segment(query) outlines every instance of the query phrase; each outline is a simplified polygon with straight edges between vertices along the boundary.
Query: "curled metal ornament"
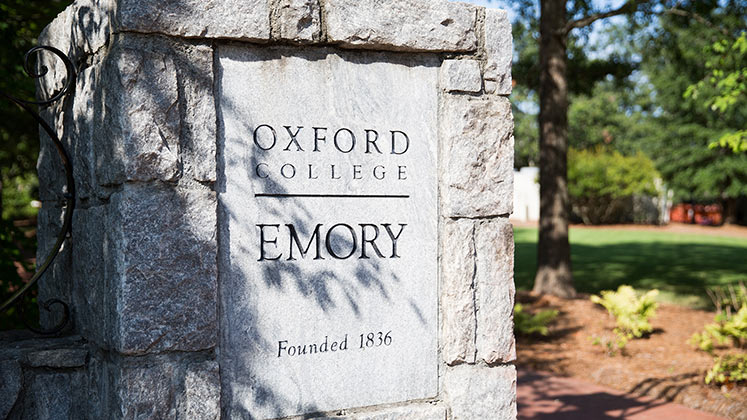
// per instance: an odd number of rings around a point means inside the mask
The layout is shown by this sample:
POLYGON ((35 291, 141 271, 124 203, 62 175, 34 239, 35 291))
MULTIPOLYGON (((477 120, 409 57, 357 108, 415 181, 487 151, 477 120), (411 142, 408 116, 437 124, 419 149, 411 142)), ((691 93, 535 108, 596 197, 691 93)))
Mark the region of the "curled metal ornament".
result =
MULTIPOLYGON (((66 72, 64 88, 49 98, 36 101, 24 100, 0 91, 0 96, 16 104, 31 116, 46 133, 55 147, 62 162, 66 177, 65 206, 63 224, 54 246, 32 277, 26 284, 0 305, 0 314, 22 301, 39 279, 47 270, 59 253, 66 238, 71 231, 73 213, 75 205, 75 188, 71 161, 54 129, 31 107, 36 106, 48 106, 64 97, 70 91, 75 79, 75 68, 73 62, 61 51, 53 47, 45 46, 37 46, 28 51, 24 58, 24 70, 31 78, 40 78, 48 74, 48 68, 42 65, 37 73, 32 67, 32 57, 42 52, 47 51, 52 53, 64 63, 66 72)), ((40 308, 50 312, 54 305, 62 306, 63 317, 54 327, 47 329, 38 329, 25 324, 31 330, 39 334, 56 334, 63 330, 70 321, 70 312, 68 304, 57 298, 40 302, 40 308)))

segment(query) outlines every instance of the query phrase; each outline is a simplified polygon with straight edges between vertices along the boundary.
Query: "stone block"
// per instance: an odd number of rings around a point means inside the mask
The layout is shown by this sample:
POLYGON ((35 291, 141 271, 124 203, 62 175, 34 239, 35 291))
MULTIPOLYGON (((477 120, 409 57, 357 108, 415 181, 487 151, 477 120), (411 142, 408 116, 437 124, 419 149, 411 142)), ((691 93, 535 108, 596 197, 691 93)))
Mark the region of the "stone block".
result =
MULTIPOLYGON (((77 66, 86 61, 87 57, 92 55, 108 43, 111 29, 110 20, 111 0, 77 0, 64 10, 48 25, 42 31, 38 39, 38 44, 57 48, 67 55, 77 66)), ((39 79, 41 90, 40 94, 47 98, 62 88, 65 78, 65 68, 62 62, 50 53, 43 52, 39 64, 47 66, 48 72, 43 78, 39 79)))
POLYGON ((87 380, 86 411, 87 419, 114 419, 118 418, 113 414, 118 410, 115 409, 116 403, 115 392, 114 367, 111 363, 106 361, 106 356, 100 351, 94 351, 89 358, 86 372, 87 380))
POLYGON ((109 371, 112 378, 111 389, 115 409, 106 415, 119 419, 131 419, 135 418, 189 420, 193 419, 208 420, 220 418, 220 392, 218 366, 215 361, 194 361, 192 355, 162 356, 147 356, 143 358, 119 358, 113 363, 109 362, 105 369, 109 371))
POLYGON ((180 159, 182 163, 184 176, 189 177, 200 182, 214 182, 216 178, 216 111, 214 99, 213 56, 213 51, 211 47, 204 45, 195 45, 184 42, 174 42, 169 44, 169 49, 177 66, 177 74, 179 109, 179 115, 181 123, 180 144, 180 159))
POLYGON ((219 367, 217 362, 211 361, 191 364, 187 366, 184 381, 184 390, 177 403, 177 408, 178 418, 186 420, 193 419, 216 420, 220 418, 220 386, 219 367))
POLYGON ((511 213, 513 204, 513 122, 510 103, 506 97, 475 98, 466 96, 445 95, 442 99, 440 125, 442 172, 441 182, 442 214, 447 217, 482 217, 504 215, 511 213))
POLYGON ((486 80, 484 80, 485 89, 485 93, 490 94, 494 94, 497 92, 498 88, 498 83, 494 81, 486 80))
POLYGON ((22 386, 22 372, 21 367, 17 360, 2 360, 0 363, 0 394, 3 398, 0 398, 0 418, 6 419, 17 400, 22 386))
POLYGON ((221 0, 169 0, 161 1, 117 0, 115 15, 115 31, 123 32, 155 33, 178 37, 193 38, 219 38, 249 41, 265 41, 270 39, 270 14, 268 0, 245 0, 232 2, 221 0))
MULTIPOLYGON (((93 143, 101 140, 92 133, 103 124, 100 116, 104 114, 104 101, 99 88, 101 75, 100 66, 94 65, 85 68, 79 72, 68 94, 54 104, 40 108, 40 114, 50 126, 61 141, 64 149, 72 164, 76 195, 76 199, 86 199, 98 194, 93 175, 93 143)), ((60 155, 45 130, 40 130, 40 150, 37 166, 40 183, 40 200, 45 201, 63 201, 66 190, 66 176, 60 155)))
POLYGON ((479 62, 476 60, 444 60, 440 72, 440 88, 448 92, 465 92, 476 93, 481 91, 482 87, 482 81, 479 62))
POLYGON ((24 413, 28 418, 50 420, 66 420, 74 418, 81 418, 84 414, 83 407, 86 395, 85 390, 85 376, 82 371, 67 371, 63 372, 39 372, 34 375, 24 397, 24 413))
POLYGON ((475 304, 475 257, 474 226, 472 220, 457 220, 445 219, 442 224, 441 269, 442 282, 441 287, 441 310, 442 314, 441 355, 446 364, 475 363, 475 358, 476 309, 475 304))
POLYGON ((476 25, 477 8, 471 5, 444 1, 402 0, 325 0, 324 5, 328 40, 346 47, 385 50, 412 51, 450 51, 457 52, 474 51, 477 47, 476 25))
POLYGON ((486 63, 484 79, 496 82, 494 93, 501 95, 510 95, 512 88, 512 81, 511 68, 513 56, 513 51, 511 25, 506 11, 495 9, 486 9, 485 24, 485 39, 486 63))
POLYGON ((118 419, 177 419, 176 411, 177 385, 179 373, 179 366, 173 362, 159 361, 158 363, 148 362, 142 363, 135 366, 111 366, 115 373, 114 393, 115 399, 114 407, 116 411, 108 414, 113 418, 118 419))
POLYGON ((105 195, 99 192, 99 188, 96 182, 94 168, 94 143, 102 140, 94 135, 101 123, 99 116, 105 113, 104 109, 105 105, 103 99, 101 90, 99 89, 101 76, 100 65, 87 67, 77 75, 75 90, 71 98, 73 102, 71 119, 65 123, 63 130, 69 136, 68 151, 73 161, 73 175, 76 186, 76 195, 78 200, 105 195))
POLYGON ((103 185, 121 184, 127 181, 175 181, 179 175, 179 117, 177 75, 173 56, 153 47, 152 43, 146 41, 140 45, 125 41, 115 43, 107 58, 105 79, 106 107, 99 138, 107 140, 95 142, 96 172, 99 183, 103 185))
MULTIPOLYGON (((37 161, 37 172, 39 179, 39 197, 41 201, 63 201, 67 191, 65 171, 61 157, 47 132, 40 128, 40 149, 37 161)), ((50 106, 41 108, 39 114, 60 140, 69 158, 74 159, 70 152, 72 140, 69 131, 66 131, 66 126, 70 126, 69 122, 72 115, 71 102, 66 101, 56 103, 50 106)))
POLYGON ((512 365, 503 365, 491 367, 467 364, 445 368, 443 380, 444 400, 451 408, 451 419, 456 420, 501 420, 516 419, 517 414, 516 399, 516 368, 512 365))
POLYGON ((275 0, 273 13, 275 24, 275 31, 279 39, 302 43, 318 41, 321 37, 321 11, 319 0, 275 0))
POLYGON ((475 290, 477 310, 477 325, 476 336, 477 358, 489 364, 510 362, 516 359, 515 343, 512 318, 515 289, 513 279, 514 244, 512 225, 505 219, 493 219, 477 222, 475 230, 476 265, 475 290))
POLYGON ((442 406, 426 404, 411 404, 404 407, 392 408, 378 411, 350 414, 342 416, 326 417, 313 417, 312 420, 446 420, 446 409, 442 406))
POLYGON ((218 332, 217 317, 217 285, 216 198, 214 192, 207 190, 187 190, 165 185, 148 185, 126 184, 121 192, 113 194, 105 228, 108 233, 109 253, 105 261, 113 267, 111 282, 117 310, 114 330, 106 332, 114 337, 114 348, 122 353, 131 354, 166 351, 194 351, 215 347, 218 332))
POLYGON ((48 349, 31 352, 26 356, 26 361, 29 366, 34 367, 61 368, 73 368, 85 366, 88 355, 88 351, 84 349, 48 349))
POLYGON ((72 262, 72 291, 76 329, 89 340, 103 347, 109 347, 111 340, 110 334, 114 331, 114 322, 115 312, 110 309, 116 307, 115 292, 111 285, 113 265, 105 261, 111 255, 111 248, 106 248, 106 243, 112 246, 107 229, 107 206, 101 205, 96 207, 75 209, 73 220, 73 229, 72 233, 75 257, 72 262))
POLYGON ((96 128, 92 135, 93 139, 107 138, 106 142, 94 141, 95 173, 99 185, 116 185, 128 181, 147 181, 158 180, 172 182, 187 176, 196 180, 211 182, 215 180, 215 106, 213 101, 212 48, 202 45, 158 37, 126 34, 115 37, 114 45, 105 62, 100 90, 88 112, 88 120, 97 121, 96 128))

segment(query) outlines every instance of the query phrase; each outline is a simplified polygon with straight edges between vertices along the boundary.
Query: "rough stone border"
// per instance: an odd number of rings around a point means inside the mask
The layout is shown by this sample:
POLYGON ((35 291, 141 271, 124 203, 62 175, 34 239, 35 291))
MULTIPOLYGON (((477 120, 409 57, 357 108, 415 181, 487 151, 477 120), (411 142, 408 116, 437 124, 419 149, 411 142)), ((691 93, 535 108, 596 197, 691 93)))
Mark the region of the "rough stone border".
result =
MULTIPOLYGON (((214 352, 218 346, 217 269, 190 258, 194 253, 213 261, 217 250, 215 183, 216 124, 212 57, 216 45, 226 42, 303 45, 386 51, 439 53, 443 59, 439 80, 439 197, 440 377, 439 396, 431 401, 345 410, 342 419, 439 419, 512 418, 516 416, 513 324, 513 238, 508 216, 512 211, 513 125, 508 96, 511 92, 511 33, 507 13, 454 2, 422 0, 246 0, 230 6, 219 1, 206 11, 202 0, 169 0, 154 2, 131 0, 77 0, 44 30, 39 42, 65 50, 81 69, 74 97, 46 114, 72 150, 80 201, 68 258, 60 258, 47 281, 46 290, 72 301, 77 331, 89 340, 88 388, 116 418, 128 418, 145 408, 161 418, 220 418, 220 380, 214 352), (165 262, 151 258, 168 244, 167 251, 185 261, 177 271, 160 269, 165 262), (155 239, 147 232, 166 226, 155 239), (189 284, 189 293, 178 291, 182 284, 189 284), (191 270, 201 273, 195 277, 183 274, 191 270)), ((40 216, 40 252, 54 230, 61 194, 55 167, 46 165, 50 150, 43 145, 39 163, 44 207, 40 216)), ((38 85, 42 95, 60 89, 62 74, 53 69, 38 85)))

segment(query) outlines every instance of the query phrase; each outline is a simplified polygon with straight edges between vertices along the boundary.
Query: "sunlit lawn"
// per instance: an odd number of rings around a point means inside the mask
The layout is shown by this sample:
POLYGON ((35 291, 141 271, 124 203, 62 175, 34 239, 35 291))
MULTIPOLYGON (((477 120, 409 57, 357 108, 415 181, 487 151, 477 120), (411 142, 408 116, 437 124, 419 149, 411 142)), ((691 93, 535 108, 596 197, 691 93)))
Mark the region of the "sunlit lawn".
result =
MULTIPOLYGON (((658 288, 661 292, 661 300, 684 304, 695 307, 708 307, 710 302, 705 291, 706 287, 724 285, 742 280, 747 284, 747 238, 741 238, 645 231, 571 228, 570 234, 573 276, 578 292, 596 293, 601 290, 614 289, 623 284, 628 284, 636 288, 647 289, 658 288)), ((514 231, 516 244, 515 265, 517 289, 530 290, 533 282, 536 265, 537 228, 516 227, 514 231)))

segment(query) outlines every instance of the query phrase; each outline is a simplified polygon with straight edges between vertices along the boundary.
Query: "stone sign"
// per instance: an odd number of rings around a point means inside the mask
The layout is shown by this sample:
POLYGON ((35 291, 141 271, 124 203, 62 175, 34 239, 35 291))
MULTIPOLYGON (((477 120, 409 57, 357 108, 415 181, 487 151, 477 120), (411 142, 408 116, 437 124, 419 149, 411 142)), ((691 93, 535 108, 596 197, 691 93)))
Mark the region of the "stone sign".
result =
POLYGON ((437 394, 437 98, 438 60, 432 55, 401 57, 391 54, 256 48, 229 46, 218 48, 218 104, 221 132, 219 153, 225 187, 220 196, 223 245, 222 315, 224 319, 221 350, 224 386, 231 390, 233 404, 261 416, 275 417, 431 397, 437 394), (273 390, 261 399, 262 389, 273 390))
MULTIPOLYGON (((511 113, 511 31, 507 12, 440 0, 76 0, 43 31, 39 43, 57 47, 70 57, 78 70, 69 95, 40 111, 70 153, 76 192, 71 236, 39 284, 38 300, 59 299, 69 304, 72 321, 64 339, 30 340, 0 350, 0 364, 6 397, 0 405, 0 418, 50 418, 49 412, 76 419, 227 419, 330 418, 344 420, 447 420, 516 418, 513 322, 513 240, 510 222, 513 188, 513 123, 511 113)), ((42 137, 40 159, 39 261, 51 249, 60 230, 65 177, 52 144, 42 137)), ((50 70, 38 80, 38 97, 51 97, 65 85, 64 68, 45 55, 40 62, 50 70)), ((42 326, 54 326, 60 313, 42 311, 42 326)))

